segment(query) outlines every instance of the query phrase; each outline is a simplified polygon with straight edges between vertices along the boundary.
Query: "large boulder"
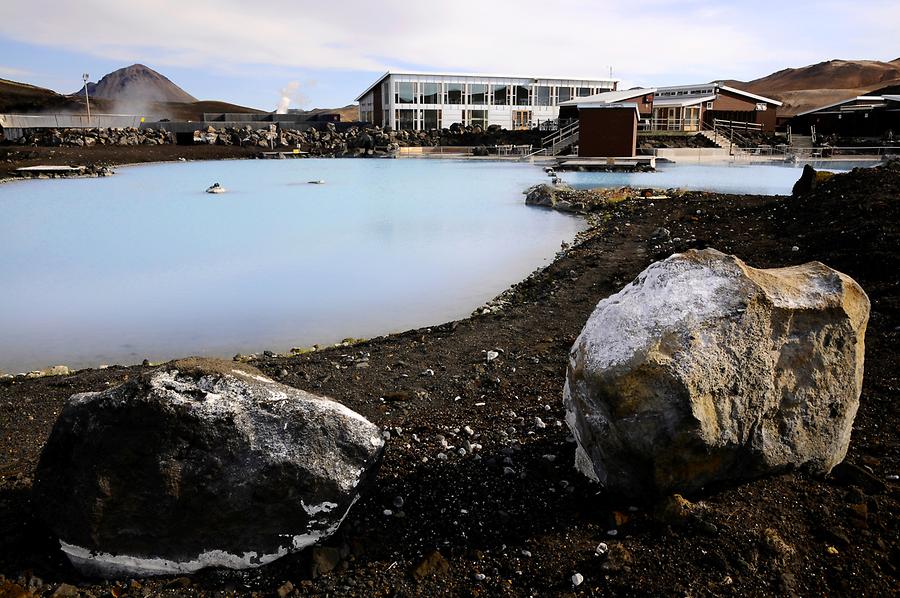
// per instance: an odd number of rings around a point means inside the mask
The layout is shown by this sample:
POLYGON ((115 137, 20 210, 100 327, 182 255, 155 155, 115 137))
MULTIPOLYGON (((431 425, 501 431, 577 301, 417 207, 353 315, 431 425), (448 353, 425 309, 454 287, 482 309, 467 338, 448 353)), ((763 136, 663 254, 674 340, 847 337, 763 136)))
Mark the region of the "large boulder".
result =
POLYGON ((632 284, 598 304, 571 350, 564 393, 568 424, 577 441, 576 467, 614 492, 635 497, 695 490, 713 482, 739 480, 802 465, 814 472, 826 473, 843 460, 847 450, 863 378, 864 339, 870 302, 858 283, 818 262, 778 269, 754 269, 735 257, 709 249, 674 255, 645 269, 632 284))
POLYGON ((194 358, 170 363, 103 392, 73 394, 63 410, 44 449, 35 475, 34 500, 37 512, 59 538, 62 549, 79 571, 104 577, 186 573, 212 566, 236 568, 258 567, 334 533, 366 484, 375 477, 384 445, 379 429, 359 414, 338 403, 272 381, 250 366, 231 362, 194 358))

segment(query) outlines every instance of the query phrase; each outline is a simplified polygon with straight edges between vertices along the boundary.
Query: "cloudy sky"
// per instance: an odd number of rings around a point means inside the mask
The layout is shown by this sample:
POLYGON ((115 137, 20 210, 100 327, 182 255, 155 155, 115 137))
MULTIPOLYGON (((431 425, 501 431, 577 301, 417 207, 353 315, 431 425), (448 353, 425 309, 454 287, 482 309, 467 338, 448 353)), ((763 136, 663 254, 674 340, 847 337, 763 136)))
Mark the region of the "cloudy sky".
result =
POLYGON ((456 0, 438 3, 431 0, 327 1, 237 0, 3 0, 4 24, 0 31, 0 77, 32 83, 70 94, 81 86, 81 74, 88 71, 94 80, 117 68, 139 62, 156 69, 198 98, 223 100, 260 108, 275 108, 283 88, 296 81, 295 107, 334 107, 347 104, 388 68, 546 76, 606 77, 612 71, 626 85, 684 84, 725 78, 752 79, 789 66, 801 66, 833 58, 891 60, 900 57, 900 0, 812 1, 651 0, 629 1, 585 0, 456 0))

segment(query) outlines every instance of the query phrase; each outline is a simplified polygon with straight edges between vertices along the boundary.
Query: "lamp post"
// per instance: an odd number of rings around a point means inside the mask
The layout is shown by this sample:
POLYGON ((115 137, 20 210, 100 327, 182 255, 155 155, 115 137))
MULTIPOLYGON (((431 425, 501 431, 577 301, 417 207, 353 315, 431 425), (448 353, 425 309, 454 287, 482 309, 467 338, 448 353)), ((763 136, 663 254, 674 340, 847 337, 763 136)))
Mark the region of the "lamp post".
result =
POLYGON ((85 92, 88 126, 90 126, 91 115, 90 114, 90 108, 88 88, 89 74, 87 73, 83 73, 84 88, 85 92))

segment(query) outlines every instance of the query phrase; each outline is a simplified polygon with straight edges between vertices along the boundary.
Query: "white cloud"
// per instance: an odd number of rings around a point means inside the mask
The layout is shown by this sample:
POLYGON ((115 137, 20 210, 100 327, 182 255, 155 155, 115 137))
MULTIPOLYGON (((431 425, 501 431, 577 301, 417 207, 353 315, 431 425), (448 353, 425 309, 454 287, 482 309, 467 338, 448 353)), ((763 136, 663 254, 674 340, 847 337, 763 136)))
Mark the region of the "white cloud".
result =
POLYGON ((32 75, 30 71, 22 69, 0 65, 0 77, 26 77, 32 75))
MULTIPOLYGON (((456 0, 444 3, 404 0, 307 2, 271 0, 248 3, 237 0, 82 0, 74 4, 47 0, 7 0, 4 34, 24 42, 57 47, 126 62, 146 61, 161 66, 200 67, 219 71, 239 65, 270 65, 275 67, 381 71, 400 66, 485 72, 603 77, 613 65, 615 76, 643 83, 667 83, 670 72, 707 81, 716 77, 761 74, 773 64, 798 65, 823 58, 820 52, 836 41, 827 37, 817 40, 810 33, 795 44, 791 28, 778 25, 780 10, 795 10, 781 3, 759 0, 750 11, 746 3, 723 3, 710 0, 643 0, 639 3, 607 0, 524 0, 510 1, 456 0)), ((810 17, 837 27, 846 9, 822 3, 810 17)), ((896 41, 897 25, 874 28, 866 44, 896 41)), ((815 31, 809 19, 800 31, 815 31)))

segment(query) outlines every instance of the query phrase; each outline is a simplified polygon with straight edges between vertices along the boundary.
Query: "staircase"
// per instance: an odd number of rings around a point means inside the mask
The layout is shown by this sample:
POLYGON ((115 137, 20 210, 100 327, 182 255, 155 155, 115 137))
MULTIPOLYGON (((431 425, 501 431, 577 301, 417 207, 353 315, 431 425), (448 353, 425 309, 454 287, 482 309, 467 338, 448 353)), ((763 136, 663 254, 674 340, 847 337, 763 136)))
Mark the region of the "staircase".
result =
POLYGON ((541 141, 541 148, 534 151, 526 157, 538 155, 556 156, 567 149, 576 146, 579 140, 579 122, 575 121, 546 136, 541 141))
MULTIPOLYGON (((704 128, 699 132, 719 148, 729 150, 731 156, 739 156, 749 153, 740 146, 744 145, 748 145, 747 140, 732 129, 718 126, 714 123, 711 128, 704 128)), ((705 123, 703 126, 708 127, 705 123)))

